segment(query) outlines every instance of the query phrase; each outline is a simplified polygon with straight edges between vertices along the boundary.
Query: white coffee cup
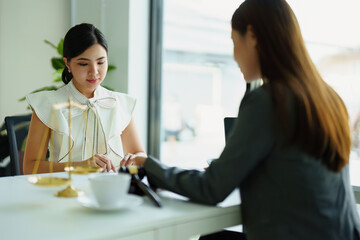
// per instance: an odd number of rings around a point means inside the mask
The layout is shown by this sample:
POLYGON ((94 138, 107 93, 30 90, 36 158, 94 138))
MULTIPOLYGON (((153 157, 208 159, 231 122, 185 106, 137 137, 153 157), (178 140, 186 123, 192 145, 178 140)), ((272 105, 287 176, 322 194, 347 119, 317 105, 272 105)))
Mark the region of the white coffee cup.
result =
POLYGON ((108 206, 113 205, 122 200, 128 193, 130 186, 131 175, 124 173, 120 173, 118 174, 97 174, 89 176, 90 185, 94 196, 96 200, 100 206, 108 206))

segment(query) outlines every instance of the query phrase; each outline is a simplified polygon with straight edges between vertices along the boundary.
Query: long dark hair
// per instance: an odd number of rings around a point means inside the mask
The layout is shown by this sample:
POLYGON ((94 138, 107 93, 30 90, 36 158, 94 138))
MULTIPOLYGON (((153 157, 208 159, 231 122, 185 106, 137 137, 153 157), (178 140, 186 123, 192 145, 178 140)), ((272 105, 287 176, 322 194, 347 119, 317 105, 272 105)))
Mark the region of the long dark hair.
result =
MULTIPOLYGON (((78 25, 73 26, 66 34, 64 39, 63 50, 63 57, 67 58, 68 63, 72 58, 77 56, 84 52, 86 49, 97 43, 101 45, 105 48, 106 52, 108 52, 108 46, 106 40, 104 36, 99 29, 97 29, 93 24, 83 23, 78 25)), ((62 81, 66 84, 70 82, 73 77, 66 66, 62 74, 62 81)))
POLYGON ((291 139, 297 142, 308 153, 320 159, 327 168, 338 173, 348 162, 351 146, 351 142, 347 110, 342 100, 337 94, 322 78, 317 70, 308 53, 295 15, 285 0, 245 0, 232 16, 232 28, 241 34, 245 34, 250 24, 257 39, 257 46, 262 77, 270 88, 272 97, 278 113, 280 123, 287 128, 291 128, 287 124, 290 116, 288 111, 289 95, 293 96, 297 109, 296 132, 292 134, 291 139))

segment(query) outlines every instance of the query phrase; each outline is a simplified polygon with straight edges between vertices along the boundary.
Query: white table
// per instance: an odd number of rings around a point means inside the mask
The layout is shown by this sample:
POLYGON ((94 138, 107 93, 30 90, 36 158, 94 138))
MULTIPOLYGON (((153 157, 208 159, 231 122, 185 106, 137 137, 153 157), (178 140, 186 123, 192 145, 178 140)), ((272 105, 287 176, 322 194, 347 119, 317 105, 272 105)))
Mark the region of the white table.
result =
MULTIPOLYGON (((34 186, 26 181, 28 176, 0 177, 0 239, 95 239, 154 240, 182 240, 201 233, 204 234, 214 232, 224 228, 241 224, 239 191, 233 192, 227 199, 216 207, 202 205, 189 202, 185 199, 169 192, 163 192, 161 195, 164 207, 160 208, 155 207, 146 197, 140 207, 114 212, 100 212, 84 208, 73 198, 67 199, 54 197, 54 193, 64 188, 43 188, 34 186)), ((351 182, 359 204, 360 200, 360 162, 352 162, 350 169, 351 182)), ((73 175, 73 185, 86 193, 90 192, 86 176, 73 175)), ((55 176, 67 177, 66 173, 60 173, 55 176)))
MULTIPOLYGON (((222 203, 218 207, 201 205, 189 202, 185 199, 165 191, 161 195, 164 207, 158 208, 148 199, 144 196, 144 203, 138 207, 114 212, 102 212, 81 207, 75 198, 60 198, 53 196, 56 192, 64 188, 45 188, 34 186, 27 182, 27 176, 0 178, 0 239, 8 239, 114 239, 124 239, 128 240, 143 239, 150 240, 154 239, 178 240, 188 239, 194 235, 214 232, 227 227, 241 224, 239 192, 234 192, 222 203)), ((83 190, 90 193, 87 176, 73 175, 73 186, 83 190)), ((56 176, 66 177, 66 173, 61 173, 56 176)))

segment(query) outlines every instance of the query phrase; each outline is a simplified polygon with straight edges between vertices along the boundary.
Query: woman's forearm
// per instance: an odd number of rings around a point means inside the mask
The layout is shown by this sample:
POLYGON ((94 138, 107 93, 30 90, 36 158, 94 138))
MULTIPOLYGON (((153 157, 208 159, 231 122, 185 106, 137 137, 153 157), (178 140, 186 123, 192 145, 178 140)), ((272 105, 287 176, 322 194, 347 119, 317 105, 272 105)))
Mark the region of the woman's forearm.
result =
MULTIPOLYGON (((37 170, 35 171, 34 167, 36 164, 36 160, 32 161, 30 161, 25 164, 23 169, 23 173, 26 174, 44 173, 55 172, 64 172, 67 165, 67 162, 62 163, 45 161, 40 161, 39 165, 37 170), (51 166, 52 164, 52 168, 51 166)), ((86 166, 88 165, 88 161, 86 160, 84 161, 80 161, 72 162, 71 165, 74 166, 86 166)))
POLYGON ((55 172, 62 172, 66 171, 64 169, 66 165, 66 163, 62 163, 52 162, 52 165, 49 161, 40 161, 39 165, 37 169, 34 169, 37 163, 36 164, 36 160, 32 161, 28 161, 25 165, 24 163, 23 173, 26 174, 44 173, 55 172), (51 168, 51 164, 52 166, 52 170, 49 168, 51 168))
POLYGON ((147 154, 144 152, 137 152, 132 155, 135 155, 137 157, 142 157, 147 158, 147 154))

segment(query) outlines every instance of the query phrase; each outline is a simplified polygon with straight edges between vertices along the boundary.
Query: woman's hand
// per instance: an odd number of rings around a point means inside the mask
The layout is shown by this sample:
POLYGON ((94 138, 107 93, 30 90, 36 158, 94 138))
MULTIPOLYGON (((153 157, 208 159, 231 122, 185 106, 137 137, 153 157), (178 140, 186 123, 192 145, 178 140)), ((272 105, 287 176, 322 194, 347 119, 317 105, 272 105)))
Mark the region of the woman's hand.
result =
POLYGON ((120 166, 127 166, 126 163, 130 161, 128 160, 135 158, 136 156, 135 154, 127 153, 124 157, 120 162, 120 166))
POLYGON ((124 163, 123 166, 135 165, 140 166, 144 165, 144 164, 146 161, 147 157, 141 156, 135 156, 131 158, 124 163))
POLYGON ((148 158, 147 157, 147 155, 143 152, 139 152, 134 154, 129 153, 125 155, 125 157, 121 160, 120 165, 121 166, 137 165, 139 164, 134 163, 133 160, 138 157, 148 158))
MULTIPOLYGON (((91 164, 91 166, 97 166, 103 168, 104 170, 105 171, 110 172, 108 171, 113 170, 115 173, 116 171, 115 167, 111 160, 106 155, 100 154, 96 154, 94 157, 94 161, 93 158, 91 158, 89 160, 91 164), (95 165, 94 163, 95 160, 95 165)), ((86 163, 86 165, 88 164, 88 160, 85 161, 82 162, 86 163)))

